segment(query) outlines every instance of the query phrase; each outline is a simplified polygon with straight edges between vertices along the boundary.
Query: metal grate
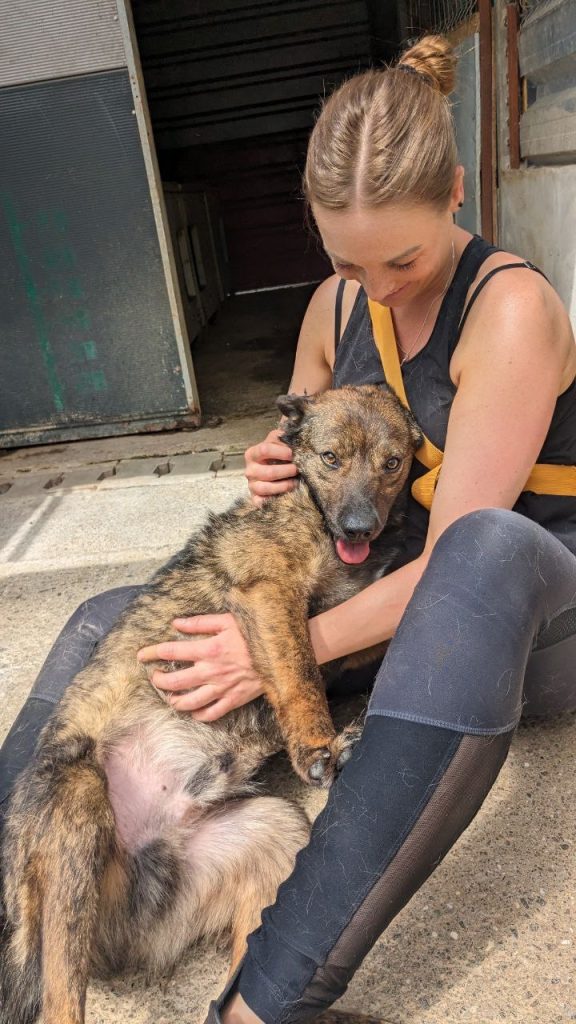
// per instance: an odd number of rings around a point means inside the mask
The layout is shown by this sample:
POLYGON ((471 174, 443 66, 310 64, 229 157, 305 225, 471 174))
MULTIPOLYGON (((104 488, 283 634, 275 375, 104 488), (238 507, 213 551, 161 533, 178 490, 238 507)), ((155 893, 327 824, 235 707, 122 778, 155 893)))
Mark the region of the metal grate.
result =
POLYGON ((527 24, 536 16, 540 17, 548 11, 565 3, 565 0, 519 0, 519 15, 521 25, 527 24))
POLYGON ((477 11, 477 0, 407 0, 407 26, 410 36, 416 38, 424 33, 443 34, 448 34, 472 17, 477 11))

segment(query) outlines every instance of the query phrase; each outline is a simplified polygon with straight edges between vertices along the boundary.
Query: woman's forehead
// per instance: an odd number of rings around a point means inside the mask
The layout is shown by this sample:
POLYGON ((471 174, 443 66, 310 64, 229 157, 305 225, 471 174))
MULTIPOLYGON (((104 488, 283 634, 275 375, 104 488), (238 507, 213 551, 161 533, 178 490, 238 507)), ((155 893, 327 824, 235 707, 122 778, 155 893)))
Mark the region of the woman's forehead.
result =
POLYGON ((337 261, 360 263, 373 259, 382 262, 393 262, 414 257, 420 249, 436 240, 438 229, 438 212, 430 206, 404 206, 392 204, 371 209, 357 208, 346 210, 330 210, 319 207, 313 207, 314 216, 328 255, 337 261))

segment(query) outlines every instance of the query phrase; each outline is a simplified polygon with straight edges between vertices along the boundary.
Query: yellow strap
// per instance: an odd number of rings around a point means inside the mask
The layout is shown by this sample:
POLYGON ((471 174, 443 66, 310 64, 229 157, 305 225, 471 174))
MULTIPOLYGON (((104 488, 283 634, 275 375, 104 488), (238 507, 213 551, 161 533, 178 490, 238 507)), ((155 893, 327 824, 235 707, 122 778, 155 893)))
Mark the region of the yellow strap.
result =
MULTIPOLYGON (((375 342, 380 355, 387 383, 392 387, 406 408, 410 409, 404 386, 391 312, 389 308, 368 300, 375 342)), ((576 496, 576 466, 544 464, 535 464, 522 490, 538 494, 561 496, 576 496)), ((429 471, 414 482, 412 486, 412 495, 421 505, 430 510, 443 458, 443 452, 434 446, 425 436, 421 447, 416 453, 416 457, 429 471)))
MULTIPOLYGON (((369 300, 368 302, 375 342, 378 349, 384 370, 386 381, 394 390, 399 398, 406 408, 410 409, 405 390, 397 348, 393 322, 390 308, 369 300)), ((443 457, 443 452, 434 446, 430 440, 424 436, 423 444, 416 453, 416 458, 430 470, 440 467, 443 457)))

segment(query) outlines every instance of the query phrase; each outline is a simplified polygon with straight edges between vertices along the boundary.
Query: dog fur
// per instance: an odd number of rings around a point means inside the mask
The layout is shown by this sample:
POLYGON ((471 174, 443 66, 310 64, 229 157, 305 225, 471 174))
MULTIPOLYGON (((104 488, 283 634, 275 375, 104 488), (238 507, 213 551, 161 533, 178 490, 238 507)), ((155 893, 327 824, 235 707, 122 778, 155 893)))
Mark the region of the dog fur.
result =
POLYGON ((285 417, 285 437, 300 473, 299 487, 258 507, 242 498, 225 514, 211 516, 206 526, 146 585, 71 685, 41 735, 34 759, 17 782, 8 814, 3 853, 5 918, 0 943, 1 1024, 31 1024, 42 1010, 44 1024, 81 1024, 89 975, 107 976, 131 967, 165 973, 189 944, 203 936, 231 935, 233 968, 245 951, 246 936, 259 924, 262 907, 270 904, 309 833, 305 814, 283 798, 251 796, 250 781, 265 758, 285 745, 296 772, 308 783, 327 786, 349 755, 359 730, 355 726, 336 734, 309 639, 307 618, 342 602, 385 573, 399 550, 403 514, 400 502, 414 450, 422 440, 414 421, 389 389, 367 386, 328 391, 314 398, 285 396, 278 404, 285 417), (208 724, 176 711, 148 679, 155 666, 136 662, 138 648, 179 637, 171 622, 176 616, 231 611, 240 625, 267 695, 208 724), (370 554, 362 564, 346 564, 337 556, 336 541, 359 542, 370 539, 370 554))

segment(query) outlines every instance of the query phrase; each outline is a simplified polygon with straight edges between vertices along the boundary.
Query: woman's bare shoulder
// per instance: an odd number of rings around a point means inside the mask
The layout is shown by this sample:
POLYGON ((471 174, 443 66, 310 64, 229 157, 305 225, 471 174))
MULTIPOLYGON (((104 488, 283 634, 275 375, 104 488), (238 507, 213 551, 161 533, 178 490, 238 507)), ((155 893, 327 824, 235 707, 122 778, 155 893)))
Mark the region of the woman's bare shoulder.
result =
MULTIPOLYGON (((478 285, 495 269, 513 264, 521 264, 492 276, 475 300, 459 343, 452 358, 450 370, 452 379, 456 385, 467 360, 477 345, 486 347, 487 331, 494 337, 503 337, 511 332, 515 323, 525 346, 531 344, 531 319, 543 325, 547 336, 547 358, 555 360, 562 368, 561 389, 569 385, 576 374, 576 350, 572 328, 567 311, 560 297, 552 285, 544 276, 527 265, 525 257, 506 251, 498 251, 483 262, 467 294, 466 309, 478 285)), ((534 334, 532 343, 538 346, 538 338, 534 334)))

